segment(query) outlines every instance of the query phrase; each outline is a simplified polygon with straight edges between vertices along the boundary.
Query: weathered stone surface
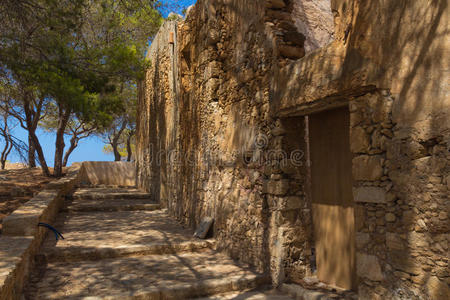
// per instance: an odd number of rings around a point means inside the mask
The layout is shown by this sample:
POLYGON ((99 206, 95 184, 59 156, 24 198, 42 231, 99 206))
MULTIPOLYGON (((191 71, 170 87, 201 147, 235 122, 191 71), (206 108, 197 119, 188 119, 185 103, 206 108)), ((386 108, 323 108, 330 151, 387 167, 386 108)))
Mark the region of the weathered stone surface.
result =
POLYGON ((127 297, 153 299, 185 299, 243 289, 247 287, 253 288, 268 283, 268 276, 247 270, 245 265, 238 265, 224 255, 209 251, 198 253, 187 253, 172 255, 141 256, 128 258, 108 259, 97 261, 71 262, 55 262, 48 264, 45 275, 40 281, 37 289, 30 294, 37 299, 58 299, 66 297, 107 297, 119 299, 123 299, 127 297), (90 282, 97 287, 93 289, 83 288, 86 282, 90 282), (89 274, 79 270, 90 270, 89 274))
MULTIPOLYGON (((303 157, 298 165, 285 168, 282 163, 296 150, 306 150, 308 135, 303 116, 348 105, 351 151, 357 156, 352 158, 352 178, 356 201, 355 210, 355 229, 359 236, 358 246, 363 254, 376 255, 389 282, 374 283, 366 277, 360 277, 361 299, 389 299, 416 289, 419 275, 425 270, 442 279, 446 247, 438 236, 448 231, 447 200, 449 182, 447 178, 449 117, 448 87, 444 83, 450 69, 445 58, 446 40, 438 37, 446 35, 448 19, 444 6, 429 6, 424 0, 408 2, 406 6, 397 1, 315 1, 295 0, 277 4, 247 0, 207 1, 199 0, 185 22, 179 24, 178 40, 179 50, 174 58, 164 43, 152 45, 156 65, 150 69, 142 89, 137 157, 140 182, 157 199, 174 199, 168 201, 170 211, 187 224, 197 224, 200 217, 214 212, 219 229, 216 233, 220 245, 236 258, 271 270, 273 279, 300 280, 310 269, 308 262, 312 233, 311 221, 301 209, 283 210, 284 199, 293 196, 307 199, 309 190, 308 163, 303 157), (199 158, 182 160, 179 165, 155 164, 149 156, 160 145, 188 156, 187 151, 203 157, 214 151, 228 163, 221 164, 199 158), (206 73, 221 81, 215 94, 206 93, 206 73), (253 137, 260 133, 267 138, 257 152, 253 150, 253 137), (417 246, 407 241, 412 231, 423 234, 417 246), (210 45, 208 34, 216 29, 221 32, 217 43, 210 45), (241 163, 237 157, 249 150, 251 163, 241 163), (279 226, 287 226, 284 238, 279 240, 279 226), (213 73, 208 68, 212 61, 221 61, 213 73), (251 175, 256 169, 262 174, 257 180, 251 175), (180 78, 178 90, 170 78, 180 78), (277 186, 280 179, 290 183, 277 186), (268 253, 266 262, 260 253, 268 253), (393 15, 400 21, 392 24, 393 15), (282 51, 295 53, 282 56, 282 51), (176 68, 170 66, 178 60, 176 68), (426 53, 417 49, 428 49, 426 53)), ((426 289, 420 289, 417 297, 428 298, 426 289)), ((163 38, 169 29, 164 27, 160 33, 163 38)))
POLYGON ((34 235, 38 228, 37 226, 40 220, 45 219, 49 213, 49 209, 55 208, 60 197, 58 191, 47 190, 40 193, 25 205, 15 211, 3 220, 3 234, 11 236, 30 236, 34 235))
POLYGON ((79 172, 79 178, 80 182, 95 185, 105 184, 106 185, 129 186, 136 186, 136 179, 135 166, 133 162, 102 162, 86 161, 82 163, 81 168, 79 172))
POLYGON ((282 196, 286 194, 289 188, 289 181, 284 179, 280 180, 270 180, 266 182, 265 183, 265 189, 264 189, 266 193, 278 196, 282 196))
POLYGON ((334 36, 334 32, 333 15, 331 9, 329 0, 318 0, 314 1, 293 1, 293 8, 292 17, 295 21, 295 24, 299 32, 303 33, 306 37, 305 46, 306 51, 309 52, 321 47, 325 46, 333 40, 334 36))
POLYGON ((359 187, 353 189, 353 194, 354 200, 355 202, 380 203, 385 203, 386 201, 386 193, 384 189, 383 188, 375 187, 359 187))
POLYGON ((361 127, 358 127, 351 129, 350 144, 350 148, 353 153, 366 153, 369 149, 370 144, 370 140, 368 135, 365 130, 361 127))
POLYGON ((404 250, 405 248, 405 244, 398 234, 389 232, 387 232, 386 235, 386 244, 389 249, 398 250, 404 250))
POLYGON ((24 255, 31 244, 33 239, 32 237, 15 237, 1 236, 0 239, 0 298, 3 299, 12 299, 20 290, 24 283, 24 280, 28 273, 28 270, 23 266, 28 263, 27 259, 31 258, 24 255))
POLYGON ((382 168, 383 159, 380 155, 371 156, 365 155, 361 155, 354 158, 352 162, 353 176, 355 180, 369 180, 367 181, 379 180, 383 175, 383 166, 382 168))
POLYGON ((74 166, 69 168, 65 177, 50 183, 45 190, 41 192, 9 216, 3 220, 3 236, 0 237, 0 268, 0 299, 17 299, 21 295, 25 280, 28 276, 30 272, 30 267, 45 236, 45 229, 38 229, 37 225, 39 221, 49 222, 53 221, 58 211, 62 204, 62 199, 73 191, 74 186, 79 182, 78 177, 79 166, 74 166))
POLYGON ((281 209, 287 209, 285 210, 296 209, 300 209, 302 206, 303 202, 301 197, 295 196, 290 196, 285 198, 284 198, 282 202, 283 203, 281 209))
POLYGON ((210 217, 205 217, 201 222, 198 227, 193 236, 201 239, 205 239, 208 233, 211 229, 212 224, 213 226, 214 219, 210 217))
POLYGON ((356 234, 355 240, 356 238, 356 245, 357 249, 362 249, 369 243, 370 239, 370 235, 368 233, 364 233, 358 232, 356 234))
POLYGON ((375 281, 380 281, 384 280, 384 276, 381 270, 381 268, 378 260, 376 256, 364 254, 362 253, 357 253, 357 272, 358 276, 366 278, 375 281))
POLYGON ((397 219, 396 218, 395 214, 391 213, 387 213, 385 217, 386 221, 389 222, 393 222, 397 219))
POLYGON ((394 268, 401 271, 411 274, 416 275, 421 274, 423 271, 421 267, 414 258, 408 255, 405 255, 405 251, 404 249, 402 250, 394 250, 390 251, 391 262, 394 268))
POLYGON ((427 287, 428 294, 431 298, 432 299, 441 300, 445 300, 449 299, 450 295, 450 289, 448 284, 435 276, 430 276, 426 284, 426 289, 427 287))

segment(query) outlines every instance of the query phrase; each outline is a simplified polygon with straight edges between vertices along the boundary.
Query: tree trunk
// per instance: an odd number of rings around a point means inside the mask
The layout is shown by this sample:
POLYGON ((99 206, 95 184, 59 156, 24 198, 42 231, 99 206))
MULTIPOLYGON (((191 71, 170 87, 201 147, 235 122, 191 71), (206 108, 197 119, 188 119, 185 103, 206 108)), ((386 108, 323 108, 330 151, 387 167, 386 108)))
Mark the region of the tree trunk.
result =
POLYGON ((123 120, 120 128, 116 135, 113 138, 111 145, 112 146, 115 159, 115 161, 121 161, 121 156, 118 149, 120 136, 121 136, 126 127, 127 123, 127 121, 125 120, 123 120))
POLYGON ((31 136, 29 133, 28 138, 28 164, 29 168, 35 168, 36 166, 36 160, 35 151, 36 153, 35 147, 31 136))
POLYGON ((9 138, 9 149, 8 147, 4 157, 4 163, 6 166, 6 162, 9 155, 13 147, 13 141, 10 135, 9 138))
MULTIPOLYGON (((40 164, 43 171, 44 175, 50 177, 51 175, 47 165, 43 151, 38 138, 37 137, 35 132, 39 121, 40 115, 40 107, 37 108, 35 113, 31 108, 30 105, 31 102, 30 99, 24 98, 24 110, 25 114, 28 133, 31 138, 32 143, 37 153, 40 164)), ((43 103, 41 101, 40 105, 43 103)), ((30 96, 25 96, 28 97, 30 96)))
POLYGON ((3 137, 5 141, 5 145, 0 156, 1 169, 4 170, 5 168, 8 152, 10 139, 8 135, 8 128, 7 119, 7 115, 4 115, 3 117, 5 126, 4 128, 0 128, 0 132, 3 137))
POLYGON ((1 164, 1 169, 4 170, 6 166, 6 164, 7 158, 12 149, 13 145, 13 142, 9 134, 7 127, 6 126, 6 130, 4 138, 5 138, 5 145, 3 150, 1 154, 0 160, 1 164))
POLYGON ((131 142, 132 134, 130 131, 130 133, 127 137, 127 161, 129 162, 131 161, 132 153, 131 142))
POLYGON ((64 135, 67 124, 71 113, 70 109, 66 109, 61 105, 59 105, 59 115, 58 126, 56 134, 55 150, 54 163, 54 171, 53 175, 56 177, 60 177, 64 174, 62 172, 63 162, 63 157, 65 145, 64 140, 64 135))
POLYGON ((118 150, 118 142, 115 140, 113 140, 113 142, 111 144, 113 150, 115 161, 121 161, 121 156, 118 150))
POLYGON ((71 140, 70 141, 70 146, 68 150, 66 152, 64 156, 63 163, 63 167, 66 167, 67 165, 70 154, 72 153, 77 146, 78 144, 78 140, 79 140, 76 136, 72 136, 71 140))
POLYGON ((35 131, 34 130, 31 134, 32 139, 34 144, 34 146, 38 155, 38 159, 40 163, 42 169, 45 176, 50 177, 51 175, 47 164, 45 158, 43 151, 38 138, 35 133, 35 131))

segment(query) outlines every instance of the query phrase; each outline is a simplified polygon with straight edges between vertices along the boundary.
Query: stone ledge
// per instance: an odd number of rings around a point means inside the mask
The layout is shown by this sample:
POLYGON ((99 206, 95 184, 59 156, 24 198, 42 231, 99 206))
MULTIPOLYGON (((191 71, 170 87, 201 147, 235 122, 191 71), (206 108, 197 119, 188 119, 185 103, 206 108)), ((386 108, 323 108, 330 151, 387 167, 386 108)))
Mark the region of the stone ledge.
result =
POLYGON ((78 180, 76 172, 63 178, 50 183, 49 183, 45 190, 41 191, 40 193, 4 219, 3 222, 3 229, 2 234, 6 236, 34 236, 38 229, 38 222, 51 222, 61 207, 63 202, 63 196, 71 192, 75 186, 78 180))
POLYGON ((22 293, 23 285, 28 276, 33 264, 33 257, 38 251, 48 230, 37 226, 40 221, 51 223, 54 219, 63 202, 63 196, 71 192, 78 182, 78 174, 79 166, 69 168, 68 174, 63 178, 50 183, 47 188, 3 220, 3 227, 2 236, 0 236, 0 300, 8 300, 21 299, 22 293))
POLYGON ((38 223, 45 220, 48 214, 58 197, 58 191, 54 190, 44 190, 10 215, 3 220, 3 235, 8 236, 34 236, 38 228, 38 223))
POLYGON ((31 246, 33 241, 33 237, 12 237, 0 236, 0 299, 14 299, 19 298, 15 286, 23 287, 23 285, 26 269, 26 264, 24 264, 26 253, 31 246))

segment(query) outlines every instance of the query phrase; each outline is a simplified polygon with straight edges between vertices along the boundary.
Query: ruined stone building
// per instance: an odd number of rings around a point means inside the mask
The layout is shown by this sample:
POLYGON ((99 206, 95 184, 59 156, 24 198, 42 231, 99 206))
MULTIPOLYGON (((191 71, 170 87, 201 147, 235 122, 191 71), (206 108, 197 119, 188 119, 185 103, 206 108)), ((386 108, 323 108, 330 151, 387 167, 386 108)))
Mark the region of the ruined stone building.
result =
POLYGON ((165 22, 149 49, 148 56, 152 65, 140 86, 137 163, 139 186, 147 190, 181 221, 194 227, 205 217, 214 217, 213 236, 218 240, 218 248, 232 257, 270 273, 275 287, 283 282, 302 283, 302 279, 316 274, 320 281, 357 292, 361 299, 449 299, 449 268, 448 264, 450 164, 450 105, 449 90, 450 66, 449 9, 447 0, 391 0, 381 1, 335 0, 200 0, 188 12, 185 18, 165 22))

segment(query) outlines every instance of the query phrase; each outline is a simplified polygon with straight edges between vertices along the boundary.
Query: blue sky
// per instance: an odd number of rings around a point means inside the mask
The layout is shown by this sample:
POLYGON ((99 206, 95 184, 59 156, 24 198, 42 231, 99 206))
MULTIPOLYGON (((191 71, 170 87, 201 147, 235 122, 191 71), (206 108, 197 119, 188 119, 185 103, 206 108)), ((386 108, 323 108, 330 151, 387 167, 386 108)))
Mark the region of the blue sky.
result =
MULTIPOLYGON (((78 146, 71 155, 69 161, 69 165, 74 162, 85 161, 109 161, 114 160, 113 154, 106 154, 102 151, 104 144, 100 138, 96 137, 91 137, 81 141, 78 146)), ((37 133, 44 151, 48 166, 53 166, 54 161, 55 141, 55 133, 48 133, 38 129, 37 133)), ((173 10, 178 13, 181 13, 182 8, 195 4, 196 0, 162 0, 163 3, 169 4, 167 9, 162 12, 165 18, 173 10)), ((27 132, 19 127, 14 128, 14 135, 18 138, 24 141, 27 141, 27 132)), ((7 159, 13 162, 19 162, 19 157, 12 153, 7 159)), ((66 137, 66 149, 70 143, 69 144, 70 137, 66 137)), ((4 143, 1 140, 0 146, 4 143)))
POLYGON ((174 12, 180 13, 184 7, 187 7, 195 3, 197 1, 195 0, 162 0, 163 3, 168 4, 169 9, 165 9, 163 12, 164 17, 168 17, 167 16, 170 12, 171 8, 174 12))

